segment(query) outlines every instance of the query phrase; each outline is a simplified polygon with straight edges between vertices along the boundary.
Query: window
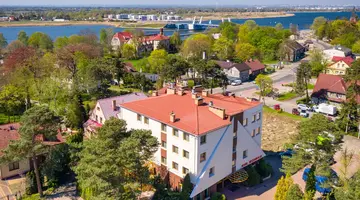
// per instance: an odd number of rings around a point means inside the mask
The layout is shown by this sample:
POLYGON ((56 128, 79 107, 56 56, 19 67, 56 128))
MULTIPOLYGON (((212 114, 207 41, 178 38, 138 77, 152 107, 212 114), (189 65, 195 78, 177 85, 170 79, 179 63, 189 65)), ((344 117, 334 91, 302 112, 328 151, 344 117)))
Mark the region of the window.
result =
POLYGON ((188 174, 189 173, 189 169, 188 169, 184 167, 182 169, 182 173, 184 174, 188 174))
POLYGON ((176 170, 178 170, 178 164, 176 162, 172 162, 172 168, 176 170))
POLYGON ((260 127, 258 127, 257 130, 256 135, 260 134, 260 127))
POLYGON ((183 135, 183 140, 189 141, 189 134, 184 132, 183 135))
POLYGON ((166 128, 167 128, 165 124, 161 124, 161 131, 166 132, 166 128))
POLYGON ((98 122, 98 115, 96 115, 96 122, 98 122))
POLYGON ((97 107, 97 110, 100 111, 100 107, 97 107))
POLYGON ((178 130, 173 128, 173 136, 179 137, 178 136, 178 130))
POLYGON ((100 123, 104 122, 103 121, 102 117, 100 117, 100 123))
POLYGON ((261 115, 260 111, 257 115, 257 120, 260 120, 261 116, 261 115))
POLYGON ((149 124, 149 118, 145 117, 144 118, 144 122, 145 124, 149 124))
POLYGON ((9 171, 11 171, 19 169, 19 162, 12 162, 14 163, 10 163, 9 166, 9 171))
POLYGON ((253 115, 252 122, 255 122, 256 119, 256 115, 253 115))
POLYGON ((255 129, 253 129, 251 135, 253 138, 255 135, 255 129))
POLYGON ((166 165, 167 163, 167 161, 166 157, 161 157, 161 163, 166 165))
POLYGON ((237 136, 237 132, 234 132, 233 135, 234 138, 238 137, 237 136))
POLYGON ((247 156, 247 150, 246 150, 244 151, 243 152, 243 159, 247 158, 248 154, 247 156))
POLYGON ((243 121, 243 126, 247 126, 248 122, 248 118, 245 118, 243 121))
POLYGON ((185 150, 183 150, 183 157, 184 157, 188 159, 189 159, 189 152, 185 150))
POLYGON ((213 168, 210 168, 209 173, 209 177, 212 177, 215 173, 215 167, 211 167, 213 168))
POLYGON ((137 114, 137 121, 141 121, 141 115, 139 114, 137 114))
POLYGON ((200 138, 200 145, 207 143, 206 142, 206 135, 202 136, 200 138))
POLYGON ((173 145, 172 148, 173 153, 179 154, 178 153, 178 147, 177 147, 173 145))
POLYGON ((167 145, 166 141, 162 141, 161 144, 162 147, 165 148, 167 147, 167 145))
POLYGON ((204 193, 205 193, 204 196, 206 198, 210 197, 209 188, 207 188, 204 193))
POLYGON ((200 162, 202 162, 206 160, 206 152, 202 153, 200 155, 200 162))

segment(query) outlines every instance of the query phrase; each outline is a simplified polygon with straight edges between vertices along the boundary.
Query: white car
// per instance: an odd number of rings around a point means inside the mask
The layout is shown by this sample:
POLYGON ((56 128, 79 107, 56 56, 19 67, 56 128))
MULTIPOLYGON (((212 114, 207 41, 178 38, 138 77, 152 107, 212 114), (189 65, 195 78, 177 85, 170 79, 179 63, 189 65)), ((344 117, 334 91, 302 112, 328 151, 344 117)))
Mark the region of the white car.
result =
POLYGON ((240 80, 234 80, 231 84, 232 86, 241 85, 242 83, 242 81, 240 80))
POLYGON ((311 108, 304 104, 298 104, 298 108, 299 110, 303 110, 310 111, 311 109, 311 108))
POLYGON ((300 116, 304 117, 305 118, 309 117, 309 113, 305 110, 300 110, 300 116))

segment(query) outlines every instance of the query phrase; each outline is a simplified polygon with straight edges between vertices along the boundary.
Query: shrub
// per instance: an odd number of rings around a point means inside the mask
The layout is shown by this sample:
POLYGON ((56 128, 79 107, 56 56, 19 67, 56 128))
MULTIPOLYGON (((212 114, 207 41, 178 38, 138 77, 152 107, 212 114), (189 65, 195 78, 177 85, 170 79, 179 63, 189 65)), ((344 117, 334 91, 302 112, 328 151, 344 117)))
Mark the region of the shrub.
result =
POLYGON ((256 168, 256 170, 260 175, 262 177, 268 177, 273 171, 272 166, 267 163, 266 163, 264 159, 261 159, 258 164, 257 164, 255 168, 256 168))
POLYGON ((194 86, 195 85, 194 80, 189 80, 187 81, 188 87, 189 88, 191 88, 191 90, 194 86))
POLYGON ((316 166, 312 165, 309 172, 307 176, 308 176, 306 183, 305 190, 306 194, 311 198, 313 198, 315 194, 316 190, 315 185, 316 185, 315 172, 315 167, 316 166))
POLYGON ((249 166, 245 169, 247 172, 249 177, 248 178, 246 182, 244 183, 247 185, 251 187, 256 185, 260 183, 261 182, 261 178, 260 176, 253 166, 249 166))
POLYGON ((33 171, 29 171, 26 175, 26 195, 31 195, 37 193, 37 186, 35 174, 33 171))
POLYGON ((303 200, 304 196, 304 195, 300 188, 298 184, 293 184, 293 186, 292 184, 286 194, 286 200, 303 200))
POLYGON ((217 192, 212 195, 210 200, 226 200, 226 199, 225 195, 218 192, 217 192))

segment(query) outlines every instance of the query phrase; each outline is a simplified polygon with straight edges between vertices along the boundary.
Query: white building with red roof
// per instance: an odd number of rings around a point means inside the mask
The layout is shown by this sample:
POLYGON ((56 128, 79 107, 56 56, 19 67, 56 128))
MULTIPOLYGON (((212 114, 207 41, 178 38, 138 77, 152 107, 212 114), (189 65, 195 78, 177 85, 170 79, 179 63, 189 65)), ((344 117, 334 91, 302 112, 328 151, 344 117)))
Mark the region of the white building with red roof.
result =
POLYGON ((350 56, 344 57, 334 56, 332 59, 332 63, 328 65, 326 70, 326 74, 337 75, 345 75, 346 73, 347 68, 351 67, 351 66, 354 61, 354 59, 350 56))
POLYGON ((233 174, 244 172, 242 168, 255 162, 265 156, 261 148, 262 106, 260 102, 232 96, 225 96, 221 94, 211 95, 206 91, 196 93, 168 88, 166 94, 132 102, 120 104, 121 113, 118 117, 126 121, 128 129, 146 129, 152 131, 153 136, 157 137, 161 146, 155 154, 152 161, 156 166, 157 171, 163 179, 167 179, 173 189, 181 189, 182 180, 186 174, 190 174, 191 181, 194 186, 191 197, 205 199, 224 186, 224 179, 233 174))

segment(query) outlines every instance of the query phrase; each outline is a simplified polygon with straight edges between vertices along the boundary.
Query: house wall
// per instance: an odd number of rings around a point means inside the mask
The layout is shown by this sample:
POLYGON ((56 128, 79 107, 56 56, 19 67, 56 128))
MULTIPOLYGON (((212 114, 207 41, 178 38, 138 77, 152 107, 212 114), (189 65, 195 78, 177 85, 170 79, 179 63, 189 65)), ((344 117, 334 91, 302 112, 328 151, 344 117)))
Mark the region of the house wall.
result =
POLYGON ((343 51, 341 51, 334 49, 328 49, 323 51, 324 53, 325 58, 330 61, 331 61, 334 56, 343 57, 345 57, 345 55, 343 51))
POLYGON ((248 70, 244 71, 242 71, 240 72, 237 68, 233 67, 229 69, 225 69, 223 70, 226 74, 228 76, 236 78, 240 78, 241 81, 247 81, 249 78, 249 72, 248 70))
POLYGON ((25 160, 19 161, 19 169, 11 171, 9 171, 9 166, 8 164, 4 164, 0 166, 0 175, 1 179, 5 179, 8 178, 21 174, 23 174, 29 171, 30 169, 30 163, 29 159, 27 159, 25 160))
POLYGON ((331 65, 327 67, 326 72, 327 74, 338 75, 345 75, 346 73, 346 69, 350 67, 350 66, 343 61, 338 61, 340 62, 334 63, 331 65))
POLYGON ((100 106, 98 102, 97 103, 90 116, 89 117, 91 120, 96 121, 101 124, 104 124, 106 120, 101 107, 100 106))
POLYGON ((114 50, 116 50, 120 48, 121 47, 121 43, 119 39, 115 37, 113 37, 111 41, 111 44, 114 50))

